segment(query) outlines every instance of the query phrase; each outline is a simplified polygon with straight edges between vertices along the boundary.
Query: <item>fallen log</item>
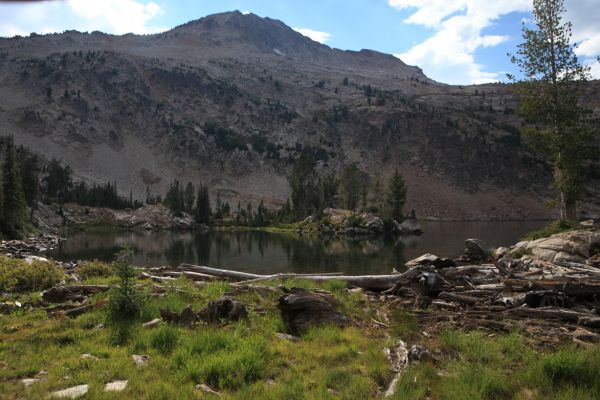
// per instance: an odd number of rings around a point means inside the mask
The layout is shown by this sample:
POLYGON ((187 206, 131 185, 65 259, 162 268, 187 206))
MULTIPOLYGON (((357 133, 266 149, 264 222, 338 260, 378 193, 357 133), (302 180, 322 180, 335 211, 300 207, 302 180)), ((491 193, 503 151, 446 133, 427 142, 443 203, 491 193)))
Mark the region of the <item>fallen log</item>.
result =
POLYGON ((106 285, 75 285, 71 286, 58 286, 47 289, 42 294, 43 299, 50 302, 63 302, 69 300, 81 300, 81 296, 86 296, 97 293, 104 292, 110 289, 110 286, 106 285))
POLYGON ((591 283, 574 281, 570 281, 530 280, 522 280, 508 279, 503 282, 507 288, 515 291, 520 290, 533 291, 554 290, 559 291, 570 297, 587 297, 600 294, 600 283, 591 283))
POLYGON ((524 306, 505 311, 505 315, 530 318, 547 319, 553 319, 571 322, 577 322, 581 315, 577 312, 571 310, 553 307, 528 308, 524 306))
POLYGON ((464 304, 470 305, 474 305, 484 300, 483 298, 475 297, 447 292, 443 292, 438 295, 439 298, 444 300, 458 302, 464 304))
POLYGON ((592 328, 600 328, 600 317, 590 316, 581 316, 578 321, 578 325, 581 325, 592 328))
POLYGON ((338 281, 345 281, 348 287, 359 287, 366 290, 377 291, 384 291, 392 288, 396 286, 413 285, 416 287, 436 286, 441 284, 441 278, 434 271, 433 267, 416 267, 402 274, 388 275, 369 275, 357 276, 318 274, 286 274, 264 275, 227 270, 213 268, 188 264, 181 264, 180 269, 190 271, 197 272, 223 278, 231 279, 237 281, 251 281, 288 278, 295 277, 317 282, 338 281))

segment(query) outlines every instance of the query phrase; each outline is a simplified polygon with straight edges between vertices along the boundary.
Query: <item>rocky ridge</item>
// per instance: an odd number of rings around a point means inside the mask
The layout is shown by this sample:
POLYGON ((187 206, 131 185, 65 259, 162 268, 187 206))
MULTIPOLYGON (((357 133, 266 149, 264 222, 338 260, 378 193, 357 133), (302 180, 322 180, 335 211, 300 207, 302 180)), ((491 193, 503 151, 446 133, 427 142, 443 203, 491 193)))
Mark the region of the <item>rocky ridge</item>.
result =
MULTIPOLYGON (((428 79, 419 68, 409 66, 393 56, 369 50, 343 51, 314 42, 276 20, 233 12, 209 16, 156 35, 114 35, 75 32, 0 39, 0 135, 14 134, 16 141, 49 158, 55 157, 72 166, 77 177, 93 182, 116 181, 119 188, 132 188, 135 197, 144 198, 147 186, 153 194, 163 194, 172 179, 208 183, 212 195, 232 204, 263 201, 270 206, 279 206, 289 194, 287 179, 293 160, 303 152, 313 152, 322 171, 339 171, 344 165, 355 161, 372 179, 385 178, 398 166, 408 185, 408 209, 415 209, 420 216, 438 219, 514 219, 551 217, 552 211, 543 207, 543 200, 552 195, 551 174, 540 161, 524 149, 517 131, 522 122, 515 113, 518 100, 508 85, 449 86, 428 79)), ((585 92, 585 103, 598 114, 600 84, 591 82, 585 92)), ((582 210, 588 215, 598 214, 597 194, 592 189, 582 210)))

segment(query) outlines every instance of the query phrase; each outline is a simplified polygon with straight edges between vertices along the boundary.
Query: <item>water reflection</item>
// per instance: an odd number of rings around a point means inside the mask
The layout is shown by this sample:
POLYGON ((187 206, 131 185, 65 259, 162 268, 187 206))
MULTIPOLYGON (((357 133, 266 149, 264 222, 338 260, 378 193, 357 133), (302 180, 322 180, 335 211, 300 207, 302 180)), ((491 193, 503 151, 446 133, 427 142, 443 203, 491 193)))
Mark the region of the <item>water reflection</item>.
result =
POLYGON ((526 232, 543 226, 544 222, 430 222, 424 224, 425 235, 421 236, 408 236, 392 239, 377 238, 361 241, 354 241, 338 238, 305 237, 289 234, 276 234, 264 232, 217 232, 195 233, 156 232, 102 233, 80 233, 70 238, 49 254, 56 259, 65 260, 98 258, 110 262, 123 243, 132 246, 134 262, 139 265, 157 266, 166 265, 178 265, 183 262, 259 273, 340 271, 352 274, 388 273, 394 268, 398 269, 408 260, 427 252, 448 257, 456 257, 462 252, 464 240, 469 237, 481 238, 495 245, 507 245, 513 243, 526 232))

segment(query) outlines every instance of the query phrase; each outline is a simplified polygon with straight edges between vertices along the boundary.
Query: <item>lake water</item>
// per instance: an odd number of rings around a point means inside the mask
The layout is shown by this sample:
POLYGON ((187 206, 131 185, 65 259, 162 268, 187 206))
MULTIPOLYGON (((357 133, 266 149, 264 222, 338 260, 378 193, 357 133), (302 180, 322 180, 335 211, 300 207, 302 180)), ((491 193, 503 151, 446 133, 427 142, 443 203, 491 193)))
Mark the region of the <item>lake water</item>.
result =
POLYGON ((526 233, 546 225, 545 221, 505 221, 501 222, 423 222, 424 235, 418 236, 405 236, 393 240, 373 239, 355 242, 341 238, 324 239, 317 236, 303 236, 255 231, 238 232, 212 231, 206 233, 154 232, 98 233, 78 233, 61 243, 57 249, 46 254, 61 261, 93 259, 112 261, 115 254, 123 244, 129 244, 133 250, 133 260, 136 265, 157 266, 169 265, 176 266, 183 262, 213 267, 260 273, 294 272, 298 273, 329 272, 344 272, 348 274, 375 274, 388 273, 394 268, 401 269, 404 263, 425 253, 432 253, 442 257, 457 257, 464 252, 464 240, 468 238, 479 238, 494 246, 507 246, 515 243, 526 233))

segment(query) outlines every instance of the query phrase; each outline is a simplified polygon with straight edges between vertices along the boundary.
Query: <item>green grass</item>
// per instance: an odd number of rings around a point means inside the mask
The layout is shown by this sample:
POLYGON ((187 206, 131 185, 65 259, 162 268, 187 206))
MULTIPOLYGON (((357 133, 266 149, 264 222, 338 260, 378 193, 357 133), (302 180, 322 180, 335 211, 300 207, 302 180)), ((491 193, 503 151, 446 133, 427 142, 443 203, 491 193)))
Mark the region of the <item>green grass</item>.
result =
POLYGON ((524 238, 524 240, 536 240, 542 238, 548 237, 555 234, 567 231, 574 230, 579 228, 579 224, 575 221, 563 220, 555 220, 549 224, 545 227, 538 230, 533 231, 527 234, 524 238))
MULTIPOLYGON (((375 318, 377 303, 370 304, 362 294, 348 292, 343 283, 333 280, 319 287, 333 292, 341 311, 355 321, 348 327, 325 326, 309 329, 299 341, 280 340, 275 335, 285 329, 276 305, 281 292, 262 294, 251 292, 238 295, 239 300, 249 305, 249 320, 223 325, 200 324, 192 328, 164 325, 151 329, 142 327, 143 323, 159 316, 160 308, 169 308, 179 312, 190 303, 195 311, 232 289, 228 284, 216 281, 200 288, 183 279, 167 285, 166 294, 156 295, 149 281, 141 281, 144 300, 139 318, 127 322, 108 319, 106 309, 97 309, 73 319, 53 319, 42 310, 17 312, 0 318, 0 361, 8 363, 5 368, 0 367, 0 399, 45 398, 49 392, 85 383, 90 385, 89 399, 195 399, 203 396, 194 390, 197 383, 203 383, 220 392, 223 399, 363 399, 380 398, 394 375, 390 370, 383 350, 402 338, 409 344, 424 344, 436 355, 437 361, 411 365, 400 382, 396 399, 520 399, 600 399, 600 350, 567 346, 554 351, 542 351, 532 346, 532 340, 518 333, 490 335, 479 331, 440 330, 431 339, 423 338, 416 318, 398 305, 390 311, 390 328, 373 327, 371 318, 375 318), (107 381, 129 379, 127 390, 120 394, 105 393, 102 388, 107 381), (47 378, 26 389, 18 380, 23 378, 34 377, 41 369, 48 372, 47 378), (136 368, 131 359, 132 354, 146 354, 151 357, 146 367, 136 368), (91 354, 99 359, 80 359, 83 353, 91 354)), ((315 287, 309 280, 294 279, 283 282, 288 287, 315 287)), ((91 298, 93 302, 107 299, 111 294, 101 293, 91 298)), ((93 277, 84 282, 115 279, 93 277)), ((281 282, 269 281, 264 284, 275 286, 281 282)), ((27 294, 32 300, 40 294, 27 294)))

